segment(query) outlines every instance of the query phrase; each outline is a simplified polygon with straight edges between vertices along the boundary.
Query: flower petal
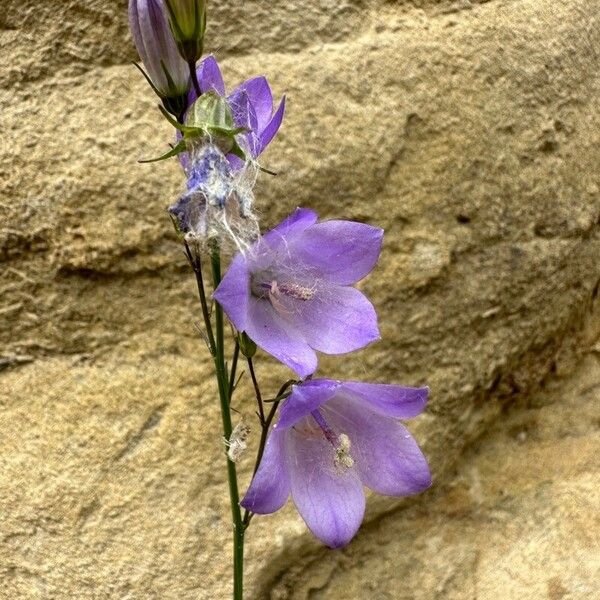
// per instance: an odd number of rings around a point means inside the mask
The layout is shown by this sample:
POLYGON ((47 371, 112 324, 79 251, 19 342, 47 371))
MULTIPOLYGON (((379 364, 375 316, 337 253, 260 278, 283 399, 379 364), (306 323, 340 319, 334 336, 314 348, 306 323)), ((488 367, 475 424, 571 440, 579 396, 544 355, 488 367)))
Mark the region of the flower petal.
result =
POLYGON ((358 290, 351 287, 331 286, 317 292, 313 298, 308 300, 286 298, 286 305, 289 309, 285 317, 293 326, 300 331, 312 348, 327 354, 343 354, 359 349, 380 338, 375 309, 366 297, 358 290))
POLYGON ((258 127, 257 116, 253 106, 251 104, 249 96, 245 90, 240 90, 229 96, 228 103, 232 111, 235 125, 238 127, 245 127, 253 131, 256 131, 258 127))
POLYGON ((262 241, 267 243, 268 247, 272 250, 276 250, 283 247, 286 248, 292 240, 308 227, 316 222, 318 218, 317 214, 313 210, 302 208, 297 208, 294 212, 278 225, 263 236, 262 241))
POLYGON ((416 494, 428 488, 431 484, 431 477, 427 461, 415 441, 405 427, 396 420, 376 413, 352 397, 339 394, 319 409, 338 434, 345 433, 350 438, 351 446, 349 452, 355 462, 356 467, 364 484, 377 493, 394 496, 402 496, 416 494))
MULTIPOLYGON (((228 98, 228 102, 233 114, 234 122, 237 127, 246 127, 249 131, 243 135, 247 142, 250 154, 254 157, 257 155, 257 151, 259 144, 259 139, 257 133, 258 125, 256 113, 245 90, 238 90, 228 98)), ((238 158, 240 166, 244 163, 237 157, 233 158, 238 158)))
POLYGON ((262 153, 266 147, 272 140, 281 126, 285 110, 285 97, 284 95, 277 110, 270 121, 263 130, 260 135, 260 142, 258 150, 258 154, 262 153))
MULTIPOLYGON (((224 96, 225 94, 225 87, 224 82, 220 68, 216 60, 213 55, 209 55, 201 61, 200 65, 197 68, 197 74, 202 94, 212 90, 216 91, 219 95, 224 96)), ((197 96, 194 95, 194 101, 197 96)))
POLYGON ((252 340, 261 348, 275 357, 297 373, 300 377, 304 378, 316 371, 317 363, 317 355, 296 330, 279 316, 267 300, 250 296, 245 330, 252 340))
POLYGON ((220 284, 214 292, 213 296, 221 305, 229 318, 238 331, 242 331, 246 330, 247 317, 250 298, 250 277, 245 258, 242 254, 238 254, 233 260, 230 265, 220 284))
POLYGON ((129 19, 132 33, 136 46, 150 78, 159 91, 166 96, 171 96, 175 94, 185 94, 188 88, 189 77, 187 65, 184 60, 180 57, 160 0, 134 0, 129 3, 129 19), (168 73, 172 80, 171 86, 165 73, 168 73))
POLYGON ((363 278, 375 267, 380 254, 383 236, 383 230, 366 224, 350 221, 332 220, 313 225, 304 231, 302 237, 297 239, 294 243, 294 252, 298 260, 315 269, 329 282, 341 285, 349 285, 355 283, 363 278))
POLYGON ((251 484, 242 501, 241 506, 255 513, 262 514, 272 513, 280 509, 285 503, 290 493, 290 477, 285 458, 285 430, 278 431, 275 427, 269 435, 265 446, 265 450, 258 469, 252 480, 251 484))
MULTIPOLYGON (((246 140, 248 146, 248 150, 253 157, 256 157, 260 141, 257 134, 258 126, 257 117, 246 90, 240 90, 233 93, 227 100, 233 114, 233 118, 234 122, 237 127, 244 127, 249 130, 247 133, 242 134, 246 140)), ((243 165, 243 161, 236 156, 232 157, 238 159, 240 167, 243 165)))
POLYGON ((237 93, 241 91, 246 92, 257 118, 257 133, 261 133, 267 126, 272 116, 273 108, 273 98, 271 90, 267 80, 264 76, 259 76, 248 80, 239 85, 231 94, 230 99, 237 93))
POLYGON ((336 381, 319 379, 320 380, 310 380, 298 385, 292 386, 292 393, 284 402, 280 410, 280 415, 277 427, 282 428, 287 428, 292 426, 304 417, 308 415, 331 398, 340 387, 340 383, 336 381))
POLYGON ((368 405, 370 409, 384 416, 406 419, 414 417, 423 412, 427 403, 429 387, 416 388, 406 387, 397 385, 377 384, 358 382, 343 382, 343 390, 349 392, 368 405))
POLYGON ((356 533, 364 517, 365 499, 362 483, 355 469, 341 469, 335 465, 335 450, 323 435, 305 436, 302 432, 289 429, 287 439, 288 461, 290 474, 292 498, 300 514, 313 534, 328 546, 338 548, 347 544, 356 533))

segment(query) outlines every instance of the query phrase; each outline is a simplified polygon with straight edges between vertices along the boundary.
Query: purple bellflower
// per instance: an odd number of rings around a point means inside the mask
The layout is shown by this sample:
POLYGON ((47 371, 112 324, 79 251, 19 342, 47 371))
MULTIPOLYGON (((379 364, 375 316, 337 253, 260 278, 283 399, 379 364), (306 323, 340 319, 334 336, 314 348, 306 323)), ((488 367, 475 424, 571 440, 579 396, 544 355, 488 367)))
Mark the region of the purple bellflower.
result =
POLYGON ((414 417, 425 409, 428 388, 407 388, 402 386, 314 379, 292 387, 292 393, 283 403, 278 421, 269 435, 261 463, 241 504, 253 513, 266 514, 280 510, 290 494, 300 514, 313 534, 328 546, 335 548, 346 545, 356 533, 363 519, 365 507, 364 485, 381 495, 404 496, 420 493, 431 485, 431 478, 427 461, 412 436, 398 420, 414 417))
POLYGON ((132 35, 140 57, 147 71, 147 75, 155 90, 161 98, 184 98, 188 92, 190 79, 188 66, 179 53, 165 13, 163 0, 129 0, 129 21, 132 35))
MULTIPOLYGON (((220 68, 215 58, 211 55, 203 59, 196 70, 200 89, 203 94, 212 91, 227 99, 228 104, 232 110, 235 126, 247 128, 247 132, 238 136, 243 139, 243 146, 250 159, 257 159, 272 140, 281 126, 285 110, 285 95, 281 100, 275 112, 272 92, 267 79, 263 76, 255 77, 244 82, 235 88, 232 93, 226 96, 225 85, 220 68)), ((238 157, 231 154, 226 154, 228 159, 234 168, 239 168, 243 167, 243 161, 238 157)), ((188 96, 188 106, 192 105, 198 96, 192 86, 188 96)), ((180 157, 185 168, 189 158, 183 153, 180 157)))
POLYGON ((313 373, 317 366, 316 350, 328 354, 343 354, 362 348, 380 337, 374 308, 364 295, 352 286, 367 275, 378 261, 384 230, 358 222, 334 220, 317 223, 317 213, 306 209, 297 209, 291 216, 261 238, 246 252, 235 257, 214 295, 238 331, 246 333, 256 344, 292 369, 303 378, 313 373))

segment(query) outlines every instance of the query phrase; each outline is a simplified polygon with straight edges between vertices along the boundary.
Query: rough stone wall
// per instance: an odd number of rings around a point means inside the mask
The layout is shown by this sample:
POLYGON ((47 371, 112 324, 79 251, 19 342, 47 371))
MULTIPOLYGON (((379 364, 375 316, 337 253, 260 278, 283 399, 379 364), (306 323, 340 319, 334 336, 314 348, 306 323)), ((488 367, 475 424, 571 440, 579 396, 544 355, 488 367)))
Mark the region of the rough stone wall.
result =
MULTIPOLYGON (((400 582, 393 557, 414 555, 420 570, 428 571, 427 551, 440 553, 438 572, 451 567, 453 531, 428 540, 436 519, 459 519, 435 494, 449 486, 477 488, 468 470, 475 459, 464 450, 493 426, 483 471, 493 477, 496 458, 510 474, 505 408, 531 398, 572 349, 593 342, 580 333, 600 279, 600 112, 600 2, 596 0, 401 1, 364 0, 275 3, 258 0, 239 3, 215 1, 210 18, 209 47, 222 62, 228 82, 265 72, 277 94, 287 93, 289 102, 284 127, 264 161, 281 175, 260 180, 257 203, 266 229, 298 205, 313 207, 324 217, 354 218, 380 225, 387 231, 382 261, 364 285, 379 311, 384 340, 356 355, 322 362, 322 374, 432 386, 431 406, 411 427, 430 457, 437 487, 406 508, 405 503, 372 497, 368 518, 392 511, 386 522, 399 536, 383 536, 377 553, 392 572, 372 597, 467 598, 468 587, 448 595, 432 573, 415 583, 424 595, 395 595, 400 582), (414 536, 423 541, 416 551, 410 542, 414 536)), ((149 167, 135 161, 163 149, 171 134, 155 110, 155 100, 130 63, 136 56, 127 32, 125 0, 0 0, 0 212, 0 598, 7 598, 227 598, 230 538, 223 473, 218 411, 205 353, 192 323, 198 318, 193 282, 164 210, 183 184, 176 163, 149 167)), ((291 507, 250 530, 248 587, 256 597, 330 598, 359 572, 357 551, 327 556, 337 575, 320 592, 310 563, 295 558, 318 551, 291 507)), ((522 591, 494 575, 493 536, 486 556, 490 585, 483 598, 522 598, 522 591)), ((589 598, 589 587, 567 588, 572 578, 555 582, 549 598, 589 598)), ((568 481, 563 471, 543 490, 558 513, 568 481)), ((252 418, 251 390, 244 387, 236 408, 252 418)), ((568 419, 577 406, 555 397, 553 407, 568 419)), ((276 385, 268 359, 259 370, 267 388, 276 385)), ((594 502, 592 491, 578 482, 581 503, 594 502)), ((376 522, 356 543, 359 549, 378 531, 376 522)), ((551 539, 539 549, 540 556, 555 556, 551 539)), ((469 536, 481 533, 475 518, 469 522, 469 536)), ((242 464, 242 485, 248 481, 250 462, 242 464)), ((592 459, 578 471, 592 478, 592 459)))

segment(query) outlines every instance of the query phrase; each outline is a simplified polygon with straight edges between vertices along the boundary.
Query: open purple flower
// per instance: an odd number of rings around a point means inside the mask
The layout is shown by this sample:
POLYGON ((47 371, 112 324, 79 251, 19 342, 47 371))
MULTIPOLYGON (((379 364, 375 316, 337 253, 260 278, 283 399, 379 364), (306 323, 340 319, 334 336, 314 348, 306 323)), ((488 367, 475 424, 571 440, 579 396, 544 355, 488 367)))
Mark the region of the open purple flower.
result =
POLYGON ((266 514, 274 512, 283 507, 290 493, 299 512, 314 535, 330 547, 336 548, 347 544, 356 533, 363 519, 365 506, 364 485, 382 495, 403 496, 419 493, 431 485, 431 477, 427 462, 415 441, 398 419, 408 419, 421 413, 426 405, 428 389, 319 379, 293 386, 291 395, 283 402, 279 420, 269 435, 261 463, 241 504, 253 513, 266 514))
POLYGON ((317 223, 317 213, 306 209, 297 209, 293 214, 254 244, 250 250, 235 257, 221 283, 214 293, 214 298, 219 302, 238 331, 245 332, 260 347, 288 366, 303 378, 314 372, 317 366, 316 350, 328 354, 343 354, 363 347, 380 337, 375 310, 367 298, 353 286, 374 268, 380 253, 383 233, 381 229, 357 222, 334 220, 317 223))
MULTIPOLYGON (((249 131, 239 135, 245 140, 244 149, 249 153, 251 158, 256 159, 273 139, 280 127, 283 119, 285 108, 285 95, 275 112, 272 92, 267 80, 263 75, 248 80, 236 87, 231 94, 227 95, 227 101, 232 111, 236 127, 245 127, 249 131)), ((210 91, 215 92, 221 96, 226 96, 225 86, 219 65, 214 57, 210 55, 203 59, 197 67, 197 73, 200 89, 203 94, 210 91)), ((233 167, 240 167, 242 163, 241 159, 229 153, 228 157, 233 167)), ((192 88, 188 96, 188 107, 197 99, 196 91, 192 88)), ((181 155, 185 166, 185 155, 181 155)))

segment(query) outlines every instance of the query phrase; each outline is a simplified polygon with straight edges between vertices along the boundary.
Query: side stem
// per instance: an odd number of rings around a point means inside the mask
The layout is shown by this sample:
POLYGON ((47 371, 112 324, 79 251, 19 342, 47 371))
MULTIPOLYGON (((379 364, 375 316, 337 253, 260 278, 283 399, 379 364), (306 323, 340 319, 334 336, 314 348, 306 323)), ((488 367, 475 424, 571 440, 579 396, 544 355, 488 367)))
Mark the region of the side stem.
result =
MULTIPOLYGON (((261 435, 253 472, 255 476, 263 456, 270 427, 275 416, 280 402, 286 397, 286 391, 295 381, 291 380, 285 383, 280 389, 266 417, 264 415, 264 408, 262 398, 257 381, 255 377, 251 361, 249 358, 249 366, 253 382, 255 386, 255 390, 260 412, 261 424, 261 435)), ((244 529, 247 529, 253 516, 252 511, 244 510, 243 523, 244 529)))
POLYGON ((188 64, 191 80, 198 98, 202 95, 197 75, 196 66, 195 61, 189 61, 188 64))
POLYGON ((253 359, 248 356, 247 361, 254 389, 257 402, 258 410, 258 414, 261 426, 264 431, 266 421, 265 418, 264 407, 260 390, 258 382, 254 368, 253 359))

